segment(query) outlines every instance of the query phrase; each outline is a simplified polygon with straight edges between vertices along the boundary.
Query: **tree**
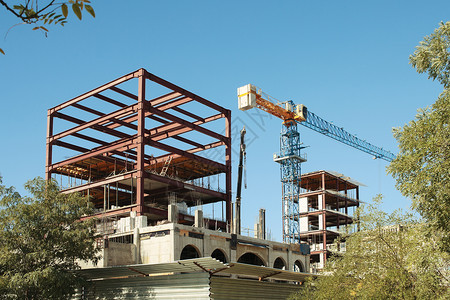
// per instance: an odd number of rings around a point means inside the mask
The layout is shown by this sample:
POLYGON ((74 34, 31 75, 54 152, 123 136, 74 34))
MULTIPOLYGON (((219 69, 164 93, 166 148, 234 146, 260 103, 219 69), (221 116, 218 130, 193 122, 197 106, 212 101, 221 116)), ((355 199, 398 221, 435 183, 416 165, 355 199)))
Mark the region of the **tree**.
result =
POLYGON ((75 288, 84 282, 73 270, 79 268, 77 261, 86 260, 98 261, 97 250, 94 243, 96 236, 92 221, 80 222, 79 220, 83 215, 92 213, 92 208, 87 198, 74 194, 67 195, 60 193, 57 184, 53 182, 47 182, 41 178, 37 178, 26 183, 25 188, 30 193, 31 197, 23 197, 13 188, 7 188, 3 186, 0 177, 0 299, 66 299, 73 293, 75 288))
MULTIPOLYGON (((3 0, 0 0, 0 4, 9 12, 18 18, 22 22, 19 24, 31 24, 40 25, 33 27, 33 30, 39 30, 47 33, 48 29, 43 25, 51 25, 51 24, 64 26, 67 22, 67 18, 69 13, 69 6, 71 6, 73 12, 81 21, 82 17, 82 11, 85 10, 95 18, 95 12, 90 4, 90 0, 72 0, 60 2, 55 2, 55 0, 39 1, 32 1, 26 0, 18 1, 12 5, 3 0)), ((4 50, 0 48, 0 53, 5 54, 4 50)))
POLYGON ((444 90, 433 105, 425 109, 420 109, 415 119, 401 128, 394 129, 394 135, 399 144, 399 153, 396 158, 388 167, 388 171, 396 180, 397 187, 403 195, 412 198, 412 207, 418 211, 429 223, 433 230, 443 230, 445 234, 442 241, 442 245, 446 251, 450 252, 450 192, 450 128, 449 124, 450 118, 450 22, 441 24, 432 35, 425 37, 416 50, 410 57, 410 63, 416 68, 418 73, 428 73, 429 78, 438 81, 444 86, 444 90))
POLYGON ((446 88, 450 88, 450 59, 449 55, 450 45, 450 22, 441 22, 439 28, 435 29, 434 33, 424 38, 416 48, 415 52, 410 57, 410 64, 416 69, 418 73, 427 73, 432 80, 438 80, 446 88))
POLYGON ((445 299, 448 295, 448 263, 449 255, 440 251, 436 241, 440 239, 440 236, 430 234, 423 223, 417 221, 411 214, 398 211, 388 214, 379 209, 381 202, 380 198, 374 200, 375 205, 363 205, 360 210, 361 220, 361 230, 345 238, 346 252, 328 259, 324 275, 313 281, 309 281, 304 284, 297 294, 292 295, 291 299, 445 299))

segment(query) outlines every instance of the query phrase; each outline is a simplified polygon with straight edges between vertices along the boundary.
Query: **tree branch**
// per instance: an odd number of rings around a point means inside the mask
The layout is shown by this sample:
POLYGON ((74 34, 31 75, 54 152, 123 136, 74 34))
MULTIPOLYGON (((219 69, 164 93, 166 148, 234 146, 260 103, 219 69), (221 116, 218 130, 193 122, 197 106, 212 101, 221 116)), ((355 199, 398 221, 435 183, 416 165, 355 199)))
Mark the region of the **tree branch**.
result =
POLYGON ((9 11, 13 13, 16 17, 21 18, 23 18, 12 9, 2 0, 0 0, 0 4, 1 4, 9 11))

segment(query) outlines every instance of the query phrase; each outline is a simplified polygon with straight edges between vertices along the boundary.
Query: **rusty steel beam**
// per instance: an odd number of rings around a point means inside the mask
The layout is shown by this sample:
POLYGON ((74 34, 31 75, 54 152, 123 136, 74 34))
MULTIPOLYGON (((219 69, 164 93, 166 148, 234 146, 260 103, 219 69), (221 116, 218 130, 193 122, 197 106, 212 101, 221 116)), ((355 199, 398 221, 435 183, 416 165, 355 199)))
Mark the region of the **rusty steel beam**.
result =
POLYGON ((113 119, 113 123, 114 122, 117 124, 119 124, 125 127, 127 127, 134 130, 138 130, 138 126, 133 124, 128 123, 119 119, 113 119))
MULTIPOLYGON (((158 109, 162 110, 166 110, 172 108, 176 105, 180 105, 194 100, 185 97, 176 100, 167 104, 162 105, 158 106, 158 109)), ((137 121, 138 117, 135 115, 136 116, 131 116, 126 118, 121 121, 124 121, 130 123, 137 121)), ((121 126, 118 124, 108 124, 107 127, 113 129, 119 127, 121 126)), ((151 116, 152 118, 152 113, 146 111, 145 116, 150 118, 151 116)), ((168 122, 164 120, 159 118, 158 121, 162 123, 166 123, 168 122)), ((108 122, 102 122, 104 123, 99 123, 102 125, 106 124, 108 122)), ((146 101, 147 106, 148 105, 149 101, 146 101)))
POLYGON ((212 102, 201 97, 182 88, 163 79, 159 77, 144 70, 146 74, 146 78, 150 80, 168 88, 172 90, 180 93, 189 97, 202 104, 222 113, 226 113, 227 111, 228 110, 212 102))
POLYGON ((83 160, 110 152, 117 151, 123 151, 135 148, 135 137, 133 137, 128 139, 116 141, 105 146, 98 147, 93 149, 87 153, 81 154, 71 158, 59 162, 55 164, 51 165, 50 169, 53 170, 59 167, 66 165, 75 163, 83 160))
POLYGON ((198 143, 183 137, 179 136, 173 136, 172 138, 185 143, 189 144, 193 146, 200 147, 203 145, 199 143, 198 143))
MULTIPOLYGON (((171 122, 152 129, 150 129, 150 134, 152 138, 156 138, 165 135, 163 139, 184 133, 189 132, 193 130, 192 128, 188 128, 175 122, 171 122)), ((191 123, 195 125, 200 125, 213 121, 226 117, 222 114, 217 114, 212 116, 211 116, 204 119, 204 121, 198 121, 191 123)))
MULTIPOLYGON (((137 211, 137 204, 131 205, 117 209, 111 210, 105 212, 101 212, 90 216, 85 216, 81 218, 81 222, 82 221, 94 218, 112 217, 126 215, 133 211, 137 211)), ((143 206, 143 212, 144 214, 161 216, 159 217, 163 218, 167 218, 168 211, 163 209, 147 206, 143 206)), ((180 213, 179 218, 183 220, 188 216, 193 218, 193 216, 186 215, 180 213)), ((214 225, 215 220, 208 219, 209 223, 210 224, 214 225)), ((218 224, 224 225, 222 221, 218 221, 218 224)))
POLYGON ((67 107, 72 105, 78 102, 95 95, 103 91, 122 83, 127 81, 138 76, 136 76, 137 71, 135 71, 112 81, 92 90, 72 99, 65 102, 50 109, 50 113, 53 113, 67 107))
MULTIPOLYGON (((72 144, 58 140, 54 142, 54 145, 62 147, 76 151, 83 153, 87 153, 92 150, 72 144)), ((136 152, 132 151, 125 151, 127 152, 131 154, 127 154, 117 151, 113 151, 110 153, 124 157, 127 157, 133 160, 137 160, 137 156, 136 156, 132 154, 136 154, 136 152), (132 153, 129 152, 134 152, 132 153)), ((105 159, 108 157, 103 156, 99 156, 100 159, 107 161, 111 161, 113 159, 105 159)), ((109 144, 105 144, 103 145, 107 145, 109 144)))
POLYGON ((179 112, 183 114, 199 121, 203 121, 205 119, 203 118, 198 116, 190 112, 185 110, 178 107, 173 107, 172 110, 179 112))
POLYGON ((95 97, 99 99, 109 103, 117 106, 122 107, 122 108, 127 106, 127 104, 125 104, 116 100, 110 98, 106 96, 99 94, 94 94, 93 97, 95 97))
POLYGON ((138 100, 138 96, 135 95, 119 88, 114 86, 110 88, 112 90, 123 95, 135 100, 138 100))
POLYGON ((210 130, 194 124, 183 119, 170 114, 153 107, 149 107, 150 112, 160 116, 167 119, 171 121, 192 129, 193 130, 197 131, 204 134, 222 141, 226 141, 225 137, 217 133, 210 130))
POLYGON ((57 140, 52 144, 54 145, 62 147, 76 151, 83 153, 90 151, 89 149, 79 146, 75 145, 65 142, 57 140))
POLYGON ((85 106, 77 103, 75 104, 73 104, 72 107, 74 107, 90 113, 94 114, 98 116, 102 116, 106 114, 104 113, 91 108, 85 106))
POLYGON ((149 115, 148 118, 152 120, 154 120, 163 124, 165 124, 170 123, 170 122, 166 120, 161 118, 154 115, 149 115))
POLYGON ((163 111, 174 108, 187 103, 194 101, 194 99, 185 96, 180 98, 179 98, 164 104, 159 105, 154 107, 158 108, 159 110, 163 110, 163 111))
MULTIPOLYGON (((94 125, 93 124, 92 129, 99 131, 103 133, 109 134, 116 137, 123 138, 127 138, 131 136, 129 135, 124 133, 116 130, 110 129, 106 127, 99 125, 94 125)), ((62 119, 81 125, 86 123, 85 121, 59 112, 57 112, 52 115, 55 117, 62 119)), ((75 134, 77 133, 73 133, 72 136, 75 134)))
MULTIPOLYGON (((107 114, 87 107, 80 104, 73 104, 72 106, 83 110, 87 112, 89 112, 98 116, 103 116, 107 114)), ((130 128, 134 130, 137 130, 137 126, 132 124, 127 123, 121 120, 119 119, 121 118, 111 118, 111 121, 109 122, 120 124, 123 126, 130 128)), ((101 125, 103 122, 99 124, 101 125)))
POLYGON ((84 190, 91 189, 105 185, 118 182, 124 180, 131 178, 135 172, 136 171, 128 171, 130 172, 124 174, 116 175, 112 177, 94 182, 88 183, 74 187, 66 189, 61 191, 61 193, 66 194, 68 194, 76 192, 80 192, 84 190))
MULTIPOLYGON (((89 137, 89 136, 78 133, 76 133, 71 136, 75 137, 89 141, 96 143, 103 146, 108 145, 109 143, 95 138, 89 137)), ((124 157, 126 157, 126 155, 125 153, 128 153, 132 155, 137 155, 137 152, 132 150, 128 150, 124 153, 118 152, 112 152, 115 154, 120 155, 124 157)), ((150 159, 154 158, 150 155, 145 154, 144 157, 149 160, 150 159)))
POLYGON ((182 95, 181 94, 177 92, 171 92, 169 93, 164 95, 153 99, 148 101, 150 102, 150 104, 154 106, 165 102, 168 101, 173 100, 173 99, 178 97, 182 95))
POLYGON ((70 135, 77 132, 91 127, 94 126, 103 121, 112 119, 118 115, 128 112, 130 114, 135 113, 137 109, 137 105, 135 104, 127 107, 95 119, 91 121, 85 122, 85 123, 57 134, 50 137, 50 142, 70 135))
POLYGON ((191 184, 186 183, 166 177, 151 173, 145 173, 145 177, 152 180, 167 184, 170 186, 174 187, 183 188, 200 193, 204 194, 221 199, 225 200, 226 198, 226 194, 219 192, 207 189, 191 184))
POLYGON ((224 171, 226 170, 226 166, 222 164, 217 162, 188 152, 168 145, 147 138, 145 139, 147 144, 159 149, 172 153, 180 155, 187 158, 192 159, 197 161, 214 167, 224 171))
POLYGON ((111 217, 115 216, 126 215, 133 211, 135 211, 137 205, 135 203, 134 205, 130 205, 126 207, 123 207, 118 209, 110 210, 105 212, 101 212, 93 215, 81 217, 81 219, 79 220, 83 221, 94 218, 100 218, 111 217))
MULTIPOLYGON (((193 148, 188 150, 185 151, 189 153, 194 153, 209 149, 215 148, 220 146, 225 145, 225 143, 220 141, 216 142, 205 145, 200 146, 202 147, 193 148)), ((173 159, 177 158, 182 157, 182 155, 176 154, 164 154, 166 155, 159 156, 152 159, 151 162, 156 163, 158 163, 166 161, 169 156, 172 156, 173 159)))

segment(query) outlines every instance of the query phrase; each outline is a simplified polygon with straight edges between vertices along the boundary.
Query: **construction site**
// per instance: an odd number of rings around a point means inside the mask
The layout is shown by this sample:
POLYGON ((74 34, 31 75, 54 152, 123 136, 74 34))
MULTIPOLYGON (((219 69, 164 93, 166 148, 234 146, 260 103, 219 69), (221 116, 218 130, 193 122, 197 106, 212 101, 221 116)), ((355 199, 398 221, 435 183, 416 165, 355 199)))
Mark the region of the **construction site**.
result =
POLYGON ((337 172, 321 170, 302 174, 301 165, 306 162, 297 125, 302 125, 380 159, 393 160, 393 154, 361 140, 310 112, 304 105, 279 101, 250 84, 238 89, 239 110, 259 109, 281 119, 280 152, 272 158, 280 167, 281 180, 272 186, 280 190, 282 207, 283 243, 268 239, 264 208, 260 210, 253 236, 241 234, 241 220, 245 214, 241 210, 242 171, 246 153, 244 127, 240 137, 239 165, 232 166, 231 110, 215 103, 144 70, 139 69, 56 106, 48 110, 45 177, 59 184, 62 193, 79 193, 89 197, 95 208, 95 213, 81 220, 95 218, 101 259, 96 265, 90 262, 80 262, 82 268, 79 272, 95 284, 79 290, 76 299, 263 299, 285 299, 309 277, 313 277, 323 269, 328 258, 345 250, 345 240, 336 245, 335 240, 342 234, 358 230, 355 209, 360 205, 359 182, 337 172), (237 186, 232 185, 232 167, 237 167, 237 186), (213 215, 206 217, 203 210, 212 207, 213 215))

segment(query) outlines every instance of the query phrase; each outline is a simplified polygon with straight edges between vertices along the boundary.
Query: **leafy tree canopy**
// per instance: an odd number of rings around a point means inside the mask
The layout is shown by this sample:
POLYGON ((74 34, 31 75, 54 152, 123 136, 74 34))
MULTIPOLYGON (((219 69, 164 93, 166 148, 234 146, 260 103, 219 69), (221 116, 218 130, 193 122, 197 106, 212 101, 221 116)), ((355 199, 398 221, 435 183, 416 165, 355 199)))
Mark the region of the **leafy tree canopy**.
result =
POLYGON ((450 255, 441 252, 436 242, 440 236, 430 234, 425 225, 419 222, 410 214, 398 211, 388 214, 379 209, 381 201, 380 198, 374 200, 375 205, 367 205, 360 208, 361 222, 361 231, 344 238, 346 245, 346 251, 328 260, 324 274, 314 281, 307 281, 296 295, 292 295, 291 299, 415 299, 447 299, 448 293, 449 270, 447 269, 450 255))
POLYGON ((441 22, 440 26, 430 36, 426 36, 423 41, 421 41, 419 46, 417 46, 414 54, 410 56, 410 62, 415 69, 420 73, 428 73, 429 77, 434 80, 438 80, 446 88, 450 88, 450 58, 449 54, 450 46, 450 22, 441 22))
MULTIPOLYGON (((39 30, 45 32, 45 35, 48 31, 47 26, 52 24, 64 26, 67 22, 67 18, 69 14, 69 6, 78 19, 81 21, 83 9, 95 18, 95 12, 90 4, 90 0, 73 0, 57 2, 54 0, 48 0, 34 1, 24 0, 10 1, 7 4, 5 0, 0 0, 0 4, 10 13, 16 17, 22 22, 19 24, 34 24, 33 30, 39 30)), ((0 48, 0 53, 5 54, 4 50, 0 48)))
POLYGON ((30 193, 31 197, 23 197, 13 188, 8 188, 3 185, 0 178, 0 299, 66 299, 83 280, 70 270, 78 269, 78 260, 98 260, 95 244, 95 233, 92 222, 79 222, 81 216, 92 213, 92 209, 87 198, 75 194, 66 195, 60 193, 57 184, 53 182, 47 182, 41 178, 37 178, 26 183, 25 188, 30 193))
POLYGON ((450 88, 450 22, 441 24, 432 35, 425 37, 409 60, 419 73, 428 73, 429 78, 436 79, 444 86, 444 90, 433 105, 425 109, 419 109, 416 118, 401 128, 394 129, 394 135, 399 144, 399 153, 396 158, 388 167, 388 171, 397 180, 397 187, 403 195, 411 198, 413 207, 436 229, 442 230, 446 233, 442 241, 444 249, 450 252, 450 197, 450 88))

